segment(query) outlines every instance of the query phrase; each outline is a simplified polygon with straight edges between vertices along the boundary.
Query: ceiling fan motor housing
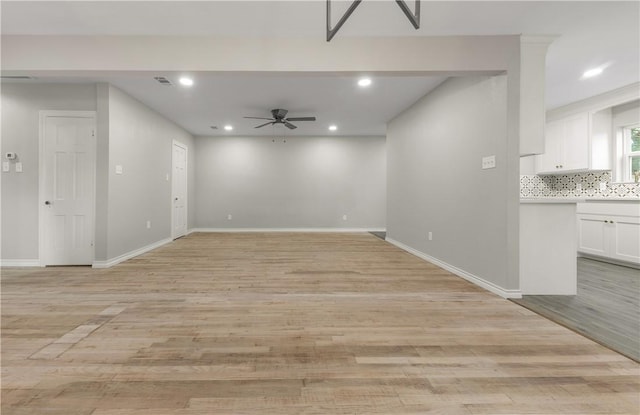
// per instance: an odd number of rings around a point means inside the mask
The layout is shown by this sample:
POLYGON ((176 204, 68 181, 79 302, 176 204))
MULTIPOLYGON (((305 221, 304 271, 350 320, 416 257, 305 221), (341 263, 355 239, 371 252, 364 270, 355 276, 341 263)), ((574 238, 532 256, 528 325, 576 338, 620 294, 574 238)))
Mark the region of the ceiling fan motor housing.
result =
POLYGON ((277 120, 281 120, 287 116, 288 110, 284 109, 272 109, 271 111, 273 118, 275 118, 277 120))

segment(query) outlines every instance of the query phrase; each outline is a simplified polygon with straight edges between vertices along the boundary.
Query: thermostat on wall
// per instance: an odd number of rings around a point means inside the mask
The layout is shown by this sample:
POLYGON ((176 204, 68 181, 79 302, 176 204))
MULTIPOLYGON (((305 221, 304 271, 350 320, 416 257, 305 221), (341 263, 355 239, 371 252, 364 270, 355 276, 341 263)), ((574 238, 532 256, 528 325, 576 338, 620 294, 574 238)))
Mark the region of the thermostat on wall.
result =
POLYGON ((17 153, 13 152, 8 152, 5 154, 5 158, 9 160, 15 160, 17 157, 17 153))

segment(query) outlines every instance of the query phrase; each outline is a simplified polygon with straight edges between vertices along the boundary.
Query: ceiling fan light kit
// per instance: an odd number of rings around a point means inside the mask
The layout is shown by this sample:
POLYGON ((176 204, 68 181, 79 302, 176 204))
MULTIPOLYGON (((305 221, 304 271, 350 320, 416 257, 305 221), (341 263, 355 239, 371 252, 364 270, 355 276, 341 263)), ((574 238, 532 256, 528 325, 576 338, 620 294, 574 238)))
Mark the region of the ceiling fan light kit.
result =
MULTIPOLYGON (((337 33, 351 15, 363 0, 354 0, 346 11, 338 21, 334 27, 331 27, 331 6, 332 0, 326 0, 326 39, 328 43, 337 33)), ((420 0, 415 0, 415 5, 414 12, 411 11, 404 0, 396 0, 396 2, 415 29, 419 29, 420 25, 420 0)))
POLYGON ((316 117, 312 116, 308 117, 286 117, 288 110, 284 109, 271 109, 272 118, 244 116, 245 119, 249 119, 270 120, 267 122, 253 128, 261 128, 268 125, 282 124, 291 129, 295 129, 298 127, 290 122, 311 121, 316 121, 316 117))

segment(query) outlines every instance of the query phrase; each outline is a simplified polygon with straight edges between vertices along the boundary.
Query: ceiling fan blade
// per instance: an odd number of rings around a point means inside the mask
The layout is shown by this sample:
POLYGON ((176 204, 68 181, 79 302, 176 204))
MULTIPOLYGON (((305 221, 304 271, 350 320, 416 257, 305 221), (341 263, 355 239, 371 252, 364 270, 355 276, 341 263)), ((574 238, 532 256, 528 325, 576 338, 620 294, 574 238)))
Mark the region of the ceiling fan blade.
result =
POLYGON ((274 124, 275 122, 276 121, 271 121, 255 127, 253 128, 259 128, 263 127, 267 125, 274 124))
POLYGON ((287 118, 288 121, 316 121, 316 117, 290 117, 292 118, 287 118))
POLYGON ((273 118, 257 117, 250 117, 246 116, 242 118, 249 119, 254 119, 269 120, 273 120, 273 118))
POLYGON ((284 123, 286 127, 288 127, 290 129, 294 129, 298 128, 296 126, 292 124, 287 121, 284 122, 284 123))

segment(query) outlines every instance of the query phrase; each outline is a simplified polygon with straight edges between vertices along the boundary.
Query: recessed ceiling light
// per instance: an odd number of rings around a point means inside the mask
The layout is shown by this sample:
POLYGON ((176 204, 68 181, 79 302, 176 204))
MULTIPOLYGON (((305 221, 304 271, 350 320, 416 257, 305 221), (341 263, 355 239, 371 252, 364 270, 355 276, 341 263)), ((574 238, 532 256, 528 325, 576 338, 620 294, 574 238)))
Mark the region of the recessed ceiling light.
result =
POLYGON ((229 125, 225 125, 224 128, 227 131, 231 131, 233 130, 233 126, 229 125))
POLYGON ((331 131, 335 131, 337 130, 337 126, 335 125, 331 125, 327 128, 331 131))
POLYGON ((370 86, 372 82, 370 78, 360 78, 362 79, 358 80, 358 85, 361 87, 366 87, 370 86))
POLYGON ((193 79, 192 79, 188 77, 181 77, 179 80, 180 84, 188 87, 193 85, 194 83, 193 79))
POLYGON ((603 72, 604 68, 602 67, 596 67, 598 68, 593 68, 588 70, 583 73, 582 78, 585 79, 594 77, 599 75, 603 72))

